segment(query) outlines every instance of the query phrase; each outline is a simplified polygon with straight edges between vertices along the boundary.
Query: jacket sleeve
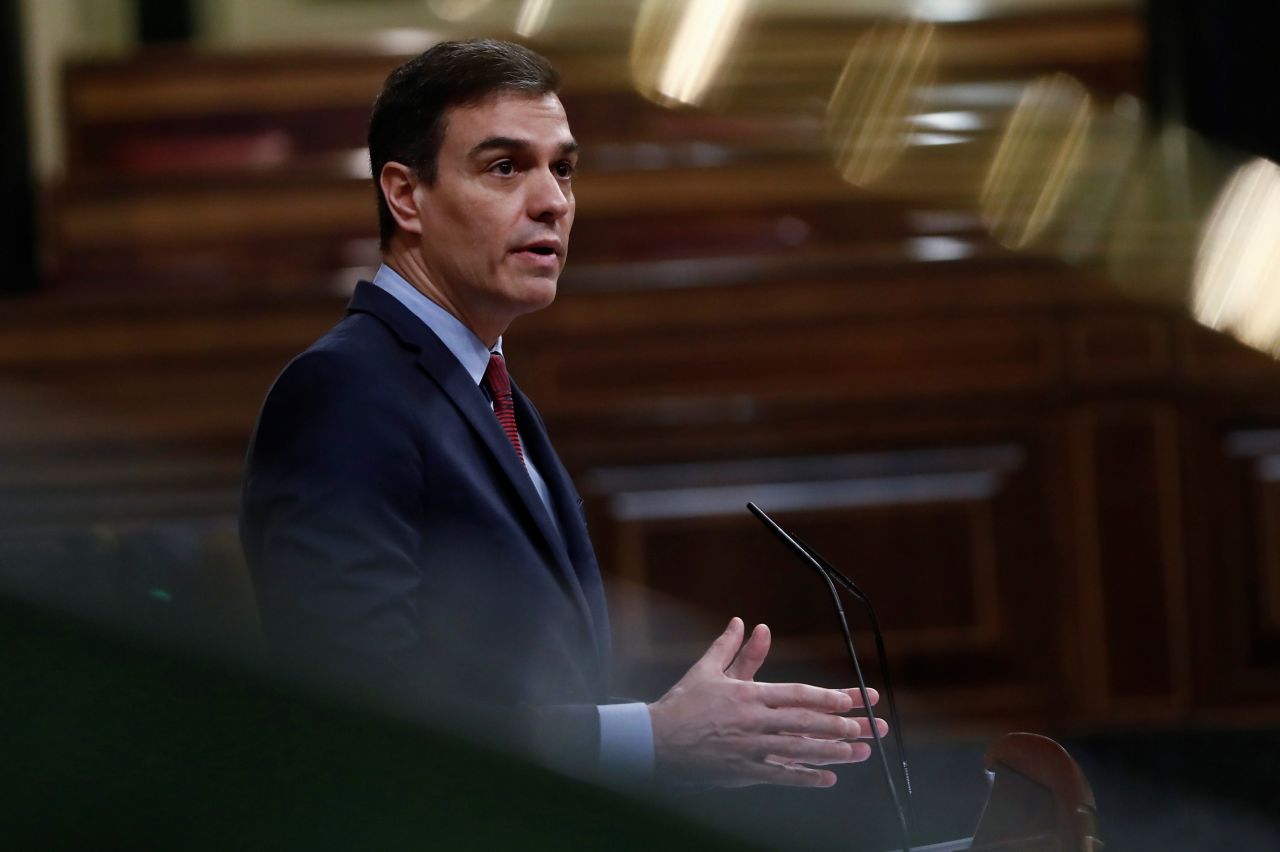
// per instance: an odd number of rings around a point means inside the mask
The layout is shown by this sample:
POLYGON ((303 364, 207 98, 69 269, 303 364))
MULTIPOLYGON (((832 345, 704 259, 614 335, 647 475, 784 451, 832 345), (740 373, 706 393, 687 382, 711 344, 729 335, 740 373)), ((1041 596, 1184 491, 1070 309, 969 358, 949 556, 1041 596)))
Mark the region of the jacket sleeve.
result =
POLYGON ((348 356, 313 350, 292 361, 267 396, 249 454, 241 516, 242 540, 257 589, 264 633, 272 646, 294 657, 343 666, 348 658, 359 657, 361 665, 394 666, 398 657, 414 647, 418 633, 413 591, 422 580, 420 566, 423 472, 406 411, 381 386, 376 376, 348 356))

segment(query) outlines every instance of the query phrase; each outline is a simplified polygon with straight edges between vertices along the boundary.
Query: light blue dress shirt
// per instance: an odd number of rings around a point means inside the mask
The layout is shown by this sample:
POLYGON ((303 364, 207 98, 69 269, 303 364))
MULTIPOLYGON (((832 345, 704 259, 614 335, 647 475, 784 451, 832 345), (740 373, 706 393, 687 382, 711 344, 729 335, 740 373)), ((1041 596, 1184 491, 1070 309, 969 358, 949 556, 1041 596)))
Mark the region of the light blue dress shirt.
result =
MULTIPOLYGON (((600 729, 600 746, 599 767, 603 778, 620 781, 636 781, 648 779, 653 773, 654 753, 651 718, 646 704, 638 702, 598 706, 600 729)), ((480 385, 489 361, 490 349, 457 318, 425 295, 390 267, 382 264, 372 282, 393 296, 429 327, 461 364, 476 385, 480 385)), ((559 527, 546 484, 530 458, 525 453, 524 464, 553 524, 559 527)), ((502 341, 500 337, 492 351, 502 354, 502 341)))

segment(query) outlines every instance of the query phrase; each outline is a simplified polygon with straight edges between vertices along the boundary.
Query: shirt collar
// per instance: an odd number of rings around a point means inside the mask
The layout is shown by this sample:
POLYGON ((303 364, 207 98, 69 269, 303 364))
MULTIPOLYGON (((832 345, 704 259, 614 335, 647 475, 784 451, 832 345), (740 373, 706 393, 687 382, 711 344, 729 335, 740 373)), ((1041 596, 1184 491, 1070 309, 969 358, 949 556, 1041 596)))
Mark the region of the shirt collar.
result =
MULTIPOLYGON (((386 264, 382 264, 373 278, 373 284, 387 292, 399 301, 427 326, 445 345, 464 368, 475 384, 479 385, 488 366, 490 351, 480 339, 456 317, 433 301, 386 264)), ((492 351, 502 354, 502 340, 500 336, 492 351)))

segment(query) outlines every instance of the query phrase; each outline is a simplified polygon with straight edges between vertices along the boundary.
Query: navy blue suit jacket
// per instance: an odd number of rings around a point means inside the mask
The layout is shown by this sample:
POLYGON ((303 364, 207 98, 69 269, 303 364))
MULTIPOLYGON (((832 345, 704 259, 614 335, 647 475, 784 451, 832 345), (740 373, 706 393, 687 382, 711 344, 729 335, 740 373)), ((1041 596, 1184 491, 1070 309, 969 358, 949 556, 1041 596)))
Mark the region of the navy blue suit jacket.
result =
POLYGON ((558 524, 554 524, 480 389, 435 334, 394 297, 370 283, 360 282, 340 323, 286 367, 267 395, 249 452, 241 513, 241 538, 257 591, 264 632, 276 649, 341 676, 370 680, 411 701, 458 708, 504 727, 500 733, 575 764, 595 760, 599 739, 597 704, 606 702, 610 656, 608 619, 602 585, 577 493, 549 442, 543 422, 528 398, 514 388, 519 429, 530 457, 547 482, 558 524))

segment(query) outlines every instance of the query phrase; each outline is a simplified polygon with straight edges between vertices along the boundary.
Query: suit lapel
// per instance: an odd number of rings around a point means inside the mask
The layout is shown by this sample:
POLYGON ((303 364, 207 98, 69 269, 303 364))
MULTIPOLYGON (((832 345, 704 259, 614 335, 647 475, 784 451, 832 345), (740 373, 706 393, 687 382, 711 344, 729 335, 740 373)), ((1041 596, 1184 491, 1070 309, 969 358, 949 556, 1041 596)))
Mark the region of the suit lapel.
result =
POLYGON ((534 462, 547 485, 549 494, 558 517, 565 548, 587 602, 589 619, 591 623, 602 665, 602 672, 609 669, 611 656, 608 614, 600 572, 581 512, 580 501, 568 474, 551 444, 540 416, 528 398, 513 384, 513 392, 520 432, 525 444, 525 451, 534 462))
MULTIPOLYGON (((441 388, 477 435, 516 493, 525 513, 537 529, 551 555, 563 585, 588 624, 594 625, 591 611, 563 540, 557 531, 523 464, 515 453, 483 393, 440 339, 393 296, 372 284, 360 281, 347 309, 370 313, 385 323, 403 343, 418 351, 417 364, 441 388)), ((529 404, 521 393, 518 409, 529 404)), ((554 500, 557 489, 551 489, 554 500)))

